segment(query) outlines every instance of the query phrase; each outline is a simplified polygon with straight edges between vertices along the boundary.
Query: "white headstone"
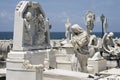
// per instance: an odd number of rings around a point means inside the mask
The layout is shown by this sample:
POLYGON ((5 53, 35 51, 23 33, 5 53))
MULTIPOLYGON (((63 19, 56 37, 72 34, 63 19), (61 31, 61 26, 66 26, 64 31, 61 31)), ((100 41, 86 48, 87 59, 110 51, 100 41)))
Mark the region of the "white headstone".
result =
POLYGON ((47 38, 49 38, 49 25, 48 25, 49 23, 45 16, 45 15, 40 5, 38 4, 40 3, 35 2, 25 1, 21 1, 17 6, 15 12, 14 30, 13 48, 13 50, 18 50, 16 51, 23 50, 28 50, 39 49, 43 49, 48 48, 49 42, 48 40, 51 40, 47 38))
POLYGON ((43 80, 43 74, 44 62, 45 54, 49 53, 50 51, 50 43, 49 26, 49 22, 47 18, 46 18, 44 13, 39 3, 30 1, 20 1, 17 6, 15 10, 15 14, 14 33, 13 46, 13 50, 8 53, 8 56, 6 61, 7 69, 6 80, 43 80))

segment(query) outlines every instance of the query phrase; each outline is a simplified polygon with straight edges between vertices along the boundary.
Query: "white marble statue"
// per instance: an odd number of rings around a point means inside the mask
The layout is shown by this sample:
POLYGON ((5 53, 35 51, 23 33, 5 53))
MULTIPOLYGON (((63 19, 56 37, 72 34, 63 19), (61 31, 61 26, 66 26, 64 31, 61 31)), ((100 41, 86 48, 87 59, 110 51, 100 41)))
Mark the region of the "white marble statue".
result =
POLYGON ((81 72, 87 72, 87 67, 88 53, 89 55, 88 49, 88 45, 89 41, 87 32, 81 28, 78 24, 74 24, 71 28, 72 30, 72 34, 73 34, 71 42, 74 48, 74 51, 77 58, 80 64, 81 70, 81 72))
POLYGON ((89 48, 89 57, 93 57, 93 56, 95 53, 100 51, 99 48, 101 43, 100 42, 96 36, 95 35, 91 35, 90 38, 88 46, 89 48))
POLYGON ((69 42, 70 38, 70 25, 71 27, 70 19, 68 18, 65 24, 66 29, 65 36, 67 40, 67 44, 69 42))
POLYGON ((106 33, 104 35, 102 41, 103 52, 105 53, 101 54, 105 57, 108 56, 111 58, 109 59, 114 59, 112 58, 114 55, 115 60, 116 58, 117 63, 117 67, 120 67, 120 60, 119 62, 120 58, 120 55, 119 57, 120 53, 120 49, 116 43, 117 42, 113 40, 114 33, 112 32, 108 33, 110 34, 106 33), (106 55, 106 53, 107 53, 107 54, 106 55))
POLYGON ((114 35, 115 34, 111 32, 108 34, 109 33, 105 33, 102 39, 102 43, 103 49, 105 53, 114 54, 114 50, 113 50, 115 47, 115 45, 112 38, 114 35))
POLYGON ((105 33, 107 33, 108 23, 107 24, 107 19, 106 17, 103 24, 104 32, 105 33))
POLYGON ((32 19, 32 13, 31 12, 27 12, 24 19, 24 27, 25 25, 24 30, 24 43, 23 41, 24 45, 32 45, 33 43, 33 39, 32 39, 34 35, 34 33, 33 35, 35 28, 34 30, 32 19))
POLYGON ((95 15, 92 11, 87 11, 86 15, 85 16, 85 21, 87 29, 87 33, 90 34, 91 33, 93 28, 94 28, 95 15))
POLYGON ((35 36, 34 38, 36 39, 33 41, 35 41, 34 45, 42 45, 45 41, 45 30, 44 23, 44 19, 42 14, 38 14, 40 15, 34 20, 35 24, 35 29, 36 29, 35 33, 34 37, 35 36))

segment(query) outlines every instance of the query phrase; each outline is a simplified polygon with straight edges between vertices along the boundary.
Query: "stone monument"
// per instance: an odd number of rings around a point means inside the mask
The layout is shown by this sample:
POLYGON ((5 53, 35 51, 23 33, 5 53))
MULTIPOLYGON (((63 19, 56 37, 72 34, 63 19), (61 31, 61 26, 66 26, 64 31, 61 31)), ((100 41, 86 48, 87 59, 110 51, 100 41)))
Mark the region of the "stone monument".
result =
POLYGON ((12 50, 8 53, 7 62, 7 69, 6 80, 42 80, 42 77, 44 65, 43 66, 44 62, 45 54, 48 53, 49 53, 50 49, 47 48, 50 48, 50 44, 49 37, 50 39, 49 32, 49 20, 45 17, 45 13, 44 12, 39 4, 40 3, 29 1, 20 1, 16 7, 15 11, 14 32, 13 46, 13 50, 12 50))

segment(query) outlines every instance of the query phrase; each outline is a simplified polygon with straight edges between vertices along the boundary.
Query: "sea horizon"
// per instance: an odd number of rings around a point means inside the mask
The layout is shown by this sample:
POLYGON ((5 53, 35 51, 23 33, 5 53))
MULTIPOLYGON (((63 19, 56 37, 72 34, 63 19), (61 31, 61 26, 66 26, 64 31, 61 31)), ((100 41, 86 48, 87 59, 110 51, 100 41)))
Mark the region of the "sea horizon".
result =
MULTIPOLYGON (((0 34, 0 40, 6 40, 13 39, 13 32, 11 30, 10 32, 6 31, 1 31, 0 34)), ((65 39, 65 32, 61 31, 62 32, 58 31, 60 32, 50 32, 50 39, 65 39)), ((94 32, 91 34, 93 34, 100 38, 102 37, 102 32, 94 32)), ((115 37, 120 38, 120 32, 112 32, 114 33, 114 37, 112 38, 117 38, 115 37)))

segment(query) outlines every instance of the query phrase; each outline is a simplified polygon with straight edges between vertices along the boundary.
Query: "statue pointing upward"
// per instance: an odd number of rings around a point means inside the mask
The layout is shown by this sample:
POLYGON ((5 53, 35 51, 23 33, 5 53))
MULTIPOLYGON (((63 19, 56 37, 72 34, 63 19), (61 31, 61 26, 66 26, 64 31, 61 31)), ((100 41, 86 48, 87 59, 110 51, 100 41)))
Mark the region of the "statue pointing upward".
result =
POLYGON ((69 42, 70 36, 70 25, 71 27, 70 19, 68 18, 65 25, 66 27, 66 31, 65 36, 67 40, 67 44, 69 42))

